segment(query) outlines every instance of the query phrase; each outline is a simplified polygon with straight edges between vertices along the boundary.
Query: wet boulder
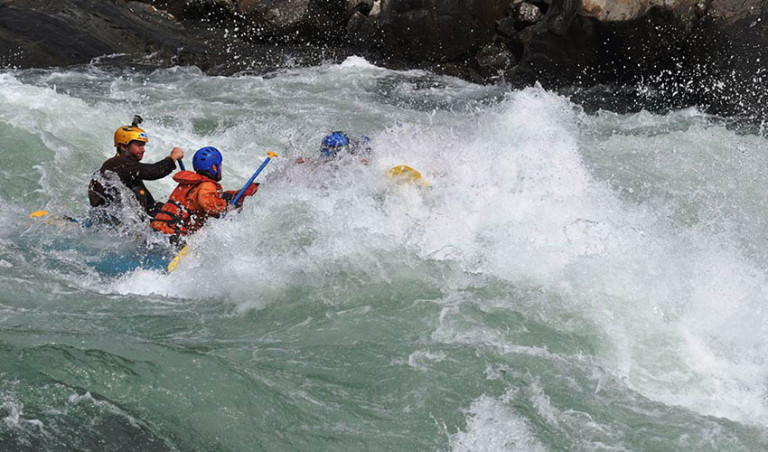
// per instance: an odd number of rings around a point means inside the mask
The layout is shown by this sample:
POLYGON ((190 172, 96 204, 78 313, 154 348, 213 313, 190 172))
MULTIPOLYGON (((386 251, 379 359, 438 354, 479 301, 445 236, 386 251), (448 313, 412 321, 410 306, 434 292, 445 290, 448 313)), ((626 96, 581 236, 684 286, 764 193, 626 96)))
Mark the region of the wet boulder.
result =
POLYGON ((653 9, 662 9, 671 12, 673 16, 684 19, 689 19, 694 16, 696 9, 700 8, 706 3, 701 0, 666 0, 663 2, 659 2, 651 0, 582 0, 583 4, 581 14, 587 17, 591 17, 601 22, 622 22, 638 20, 645 16, 653 9))
POLYGON ((350 17, 357 12, 361 13, 364 16, 368 16, 372 10, 374 6, 374 0, 346 0, 346 13, 347 17, 350 17))
POLYGON ((323 0, 238 0, 237 5, 237 11, 244 19, 252 39, 280 42, 312 41, 317 43, 338 41, 345 33, 345 28, 349 18, 347 11, 347 3, 342 0, 329 1, 323 0))
POLYGON ((730 113, 737 110, 728 111, 726 104, 744 111, 754 110, 754 104, 763 104, 760 83, 764 61, 768 58, 768 4, 759 0, 712 0, 707 2, 692 0, 669 0, 660 5, 650 1, 584 0, 583 17, 592 17, 601 43, 601 64, 603 79, 626 84, 645 82, 657 88, 660 95, 672 100, 679 106, 692 104, 715 105, 714 111, 730 113))
POLYGON ((270 53, 262 49, 255 49, 233 38, 226 38, 225 30, 217 30, 206 21, 181 20, 169 11, 147 2, 116 0, 0 0, 0 67, 59 67, 92 63, 120 67, 124 66, 152 68, 180 65, 194 65, 212 73, 231 73, 246 67, 242 55, 254 55, 251 60, 264 60, 270 53))
POLYGON ((506 17, 497 21, 497 33, 503 36, 508 37, 513 37, 518 30, 515 19, 511 17, 506 17))
POLYGON ((468 0, 447 2, 436 0, 381 0, 381 13, 377 17, 377 27, 380 31, 382 51, 388 56, 409 61, 427 61, 435 62, 456 60, 469 53, 476 52, 495 35, 496 22, 506 16, 509 0, 468 0))
POLYGON ((166 11, 182 21, 197 20, 212 22, 216 23, 226 19, 230 19, 234 17, 236 13, 235 0, 142 0, 143 2, 151 5, 161 10, 166 11))
POLYGON ((581 86, 605 83, 631 84, 672 68, 683 61, 690 33, 696 26, 696 11, 701 0, 668 0, 662 3, 651 0, 553 0, 543 18, 524 36, 515 36, 518 49, 522 49, 519 67, 515 68, 517 78, 525 84, 535 80, 550 88, 577 85, 581 86))
POLYGON ((517 22, 527 24, 533 24, 539 21, 544 17, 539 7, 531 3, 521 2, 516 5, 512 14, 512 18, 517 22))
POLYGON ((668 0, 661 2, 650 0, 553 0, 542 20, 523 30, 516 29, 509 19, 498 24, 500 34, 511 35, 511 46, 521 61, 506 76, 520 85, 539 81, 547 88, 556 89, 569 86, 591 86, 603 84, 619 87, 644 86, 641 90, 652 94, 638 94, 643 107, 659 105, 670 108, 700 105, 712 112, 763 118, 768 116, 764 100, 764 63, 768 58, 768 5, 762 0, 668 0))
MULTIPOLYGON (((510 45, 519 58, 519 64, 510 70, 507 76, 516 86, 523 86, 538 82, 550 89, 579 83, 597 63, 600 45, 599 37, 595 34, 592 21, 579 15, 582 5, 580 0, 553 0, 545 15, 532 25, 524 26, 517 32, 513 34, 510 45)), ((520 24, 519 20, 515 19, 515 23, 520 24)))
POLYGON ((177 54, 178 49, 186 46, 187 36, 172 16, 151 6, 136 2, 126 2, 83 0, 0 0, 0 64, 7 66, 34 67, 61 66, 89 63, 92 59, 108 55, 132 54, 144 56, 148 54, 160 52, 171 58, 177 54))
POLYGON ((504 72, 510 69, 516 62, 515 56, 509 48, 501 41, 493 41, 483 46, 475 55, 475 59, 481 73, 488 79, 493 80, 502 77, 504 72))
POLYGON ((768 3, 757 0, 712 0, 700 12, 699 25, 693 32, 686 48, 688 59, 691 63, 691 78, 696 81, 691 89, 696 95, 703 96, 702 102, 710 106, 713 111, 723 114, 735 114, 754 117, 761 121, 768 121, 768 106, 765 101, 766 81, 765 63, 768 59, 768 3))
POLYGON ((381 9, 381 0, 347 0, 347 14, 350 16, 346 26, 346 34, 345 39, 347 43, 365 51, 380 48, 381 37, 378 27, 378 19, 381 9))

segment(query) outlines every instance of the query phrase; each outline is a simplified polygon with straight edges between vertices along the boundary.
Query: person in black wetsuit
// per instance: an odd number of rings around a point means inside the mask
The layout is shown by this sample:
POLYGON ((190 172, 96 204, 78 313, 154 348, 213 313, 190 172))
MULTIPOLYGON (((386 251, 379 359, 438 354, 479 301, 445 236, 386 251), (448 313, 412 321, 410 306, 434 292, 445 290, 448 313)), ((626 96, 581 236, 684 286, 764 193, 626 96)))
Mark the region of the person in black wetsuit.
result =
MULTIPOLYGON (((117 152, 115 156, 107 160, 94 175, 90 183, 88 192, 90 204, 96 210, 104 211, 108 208, 117 207, 124 208, 128 204, 121 199, 121 193, 126 189, 133 193, 144 212, 151 218, 162 208, 162 202, 157 202, 144 184, 144 180, 157 180, 169 175, 176 167, 176 161, 183 159, 183 149, 174 146, 169 156, 153 164, 141 163, 148 137, 145 131, 137 126, 141 121, 141 117, 135 116, 132 125, 118 128, 114 136, 114 142, 117 152), (118 182, 125 187, 118 187, 118 182)), ((102 216, 108 218, 114 217, 113 212, 102 216)))

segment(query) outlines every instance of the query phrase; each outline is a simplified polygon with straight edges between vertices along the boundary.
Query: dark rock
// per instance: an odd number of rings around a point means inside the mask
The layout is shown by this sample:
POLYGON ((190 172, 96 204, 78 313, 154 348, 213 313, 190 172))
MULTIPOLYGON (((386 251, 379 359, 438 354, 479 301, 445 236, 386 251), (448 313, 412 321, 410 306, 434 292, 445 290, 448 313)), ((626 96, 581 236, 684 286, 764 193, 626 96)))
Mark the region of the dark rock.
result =
POLYGON ((187 28, 168 13, 147 4, 117 0, 0 0, 0 67, 55 67, 94 63, 107 66, 146 68, 166 67, 174 65, 194 65, 211 74, 229 74, 244 70, 268 70, 284 66, 289 58, 285 53, 290 53, 294 61, 316 64, 322 61, 322 57, 304 49, 289 48, 282 52, 272 46, 266 47, 244 42, 226 33, 225 29, 213 29, 203 23, 198 23, 196 28, 187 28))
POLYGON ((548 25, 548 30, 556 34, 563 36, 570 30, 572 22, 576 17, 582 6, 582 0, 553 0, 550 7, 547 12, 545 19, 548 25))
POLYGON ((601 42, 595 34, 591 20, 578 16, 567 20, 572 24, 563 34, 553 31, 546 20, 527 28, 516 34, 512 47, 515 52, 521 54, 520 63, 508 76, 516 86, 523 86, 538 82, 548 89, 594 82, 594 71, 599 68, 599 51, 601 42))
POLYGON ((512 50, 519 60, 529 53, 530 43, 537 33, 536 28, 531 26, 521 30, 514 35, 510 41, 509 47, 512 50))
MULTIPOLYGON (((653 7, 635 14, 637 19, 621 21, 594 21, 595 33, 599 41, 593 45, 598 52, 592 73, 596 75, 596 82, 618 86, 642 86, 646 88, 648 100, 652 105, 663 104, 668 108, 678 108, 697 104, 714 113, 766 117, 765 86, 762 82, 763 70, 760 62, 768 59, 768 30, 762 21, 766 19, 766 7, 754 5, 745 8, 745 1, 729 0, 714 0, 705 8, 690 2, 681 2, 670 8, 653 7)), ((597 17, 610 17, 610 11, 598 11, 597 17)))
POLYGON ((364 15, 361 11, 356 11, 349 20, 346 29, 346 41, 352 45, 362 50, 369 50, 378 47, 381 40, 379 30, 376 25, 376 20, 379 12, 374 8, 369 12, 369 16, 364 15))
POLYGON ((346 0, 346 11, 347 17, 351 17, 353 15, 358 12, 367 17, 373 8, 374 4, 374 0, 346 0))
POLYGON ((515 24, 516 22, 514 18, 510 17, 505 17, 497 22, 497 26, 496 31, 500 34, 507 37, 512 37, 518 30, 515 24))
POLYGON ((348 16, 346 12, 346 3, 340 0, 336 1, 314 0, 240 0, 237 5, 238 12, 244 17, 250 28, 251 37, 258 40, 293 42, 306 42, 310 41, 316 44, 338 41, 345 33, 345 27, 348 22, 348 16))
POLYGON ((235 18, 237 11, 233 0, 141 0, 161 10, 166 11, 183 21, 198 20, 214 23, 217 23, 235 18))
POLYGON ((347 24, 346 30, 348 35, 353 35, 360 31, 363 26, 367 20, 367 18, 362 12, 356 11, 349 20, 347 24))
POLYGON ((672 69, 687 59, 685 47, 689 37, 689 27, 668 9, 653 8, 640 18, 632 21, 599 22, 595 24, 598 35, 602 43, 599 49, 601 54, 600 63, 601 78, 624 84, 631 84, 649 78, 662 71, 672 69))
POLYGON ((188 38, 172 17, 167 14, 134 2, 128 3, 104 0, 6 0, 0 3, 0 60, 5 65, 26 67, 63 66, 87 63, 96 57, 115 54, 128 54, 143 55, 161 51, 172 57, 178 49, 189 45, 188 38))
POLYGON ((742 0, 712 0, 706 14, 702 16, 689 36, 684 46, 686 58, 684 65, 687 71, 687 85, 678 82, 676 89, 692 95, 690 101, 709 106, 710 110, 720 114, 749 116, 764 121, 768 120, 768 85, 766 77, 765 63, 768 59, 768 5, 764 2, 753 2, 742 0))
POLYGON ((412 61, 438 62, 455 60, 477 50, 494 36, 496 22, 505 16, 509 0, 475 0, 453 1, 423 0, 390 0, 381 3, 381 10, 377 24, 381 32, 382 50, 387 56, 412 61))
POLYGON ((534 25, 526 27, 515 34, 510 45, 513 51, 520 59, 518 66, 508 72, 508 78, 516 86, 525 86, 537 82, 549 89, 556 89, 560 87, 596 83, 595 74, 601 68, 600 53, 604 41, 595 32, 593 19, 579 16, 581 0, 553 0, 544 17, 534 25))
POLYGON ((481 75, 464 62, 460 63, 439 63, 434 65, 429 68, 431 72, 439 75, 450 76, 463 79, 474 83, 481 84, 486 83, 486 78, 481 75))
POLYGON ((542 19, 543 15, 540 9, 536 6, 532 4, 528 3, 519 3, 514 10, 512 17, 515 20, 522 23, 531 24, 535 23, 542 19))
POLYGON ((172 26, 171 24, 175 25, 179 30, 176 17, 172 14, 166 11, 158 9, 152 5, 136 1, 131 1, 127 3, 128 9, 136 15, 139 19, 160 25, 167 26, 172 26))
POLYGON ((494 75, 500 71, 504 71, 512 67, 515 62, 515 58, 511 51, 505 46, 498 42, 491 42, 482 47, 475 57, 479 66, 490 73, 489 75, 494 75))

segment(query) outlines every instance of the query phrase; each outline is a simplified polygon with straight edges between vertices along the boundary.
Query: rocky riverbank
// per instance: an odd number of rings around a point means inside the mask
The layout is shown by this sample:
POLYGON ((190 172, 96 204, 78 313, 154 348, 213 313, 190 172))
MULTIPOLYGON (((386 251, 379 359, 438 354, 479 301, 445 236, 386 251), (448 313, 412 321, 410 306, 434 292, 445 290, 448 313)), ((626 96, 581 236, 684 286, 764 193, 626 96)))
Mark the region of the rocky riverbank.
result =
POLYGON ((538 82, 547 88, 568 93, 589 107, 628 110, 642 108, 660 109, 699 105, 715 113, 761 121, 766 118, 764 64, 768 59, 768 6, 761 0, 470 0, 454 2, 435 0, 157 0, 134 1, 110 0, 0 0, 0 66, 21 68, 77 65, 90 63, 155 67, 194 65, 211 74, 231 74, 243 71, 262 72, 293 65, 312 65, 357 53, 378 64, 394 68, 422 68, 480 83, 507 83, 516 88, 538 82))

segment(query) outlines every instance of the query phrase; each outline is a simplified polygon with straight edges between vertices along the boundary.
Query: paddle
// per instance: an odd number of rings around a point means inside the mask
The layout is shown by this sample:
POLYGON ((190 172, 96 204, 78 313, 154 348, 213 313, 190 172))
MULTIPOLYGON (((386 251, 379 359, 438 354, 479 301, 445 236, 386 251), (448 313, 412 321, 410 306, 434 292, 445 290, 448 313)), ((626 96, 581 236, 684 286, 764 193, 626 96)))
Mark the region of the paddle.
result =
POLYGON ((44 210, 40 210, 30 213, 29 217, 32 219, 47 217, 44 221, 48 224, 67 224, 72 223, 79 224, 79 221, 77 219, 67 216, 50 215, 48 211, 44 210))
POLYGON ((177 161, 179 166, 179 167, 181 171, 185 171, 185 166, 181 158, 177 161))
POLYGON ((170 273, 177 269, 179 265, 181 257, 185 256, 188 253, 189 249, 188 245, 185 245, 173 259, 168 263, 167 267, 167 271, 170 273))
POLYGON ((427 180, 423 178, 420 172, 409 166, 405 165, 399 165, 394 167, 393 167, 386 172, 388 176, 395 181, 401 183, 412 183, 420 187, 431 188, 431 184, 427 180))
MULTIPOLYGON (((255 179, 266 166, 272 158, 278 157, 278 154, 271 151, 267 153, 267 157, 264 161, 229 204, 234 206, 244 193, 248 187, 252 184, 255 179)), ((185 245, 173 259, 169 263, 167 267, 168 272, 170 273, 177 269, 180 263, 180 259, 189 252, 189 246, 185 245)))
POLYGON ((265 167, 271 159, 279 156, 275 152, 267 152, 267 157, 261 165, 250 178, 239 192, 232 200, 230 204, 235 206, 237 202, 242 196, 248 187, 252 184, 255 179, 265 167))

